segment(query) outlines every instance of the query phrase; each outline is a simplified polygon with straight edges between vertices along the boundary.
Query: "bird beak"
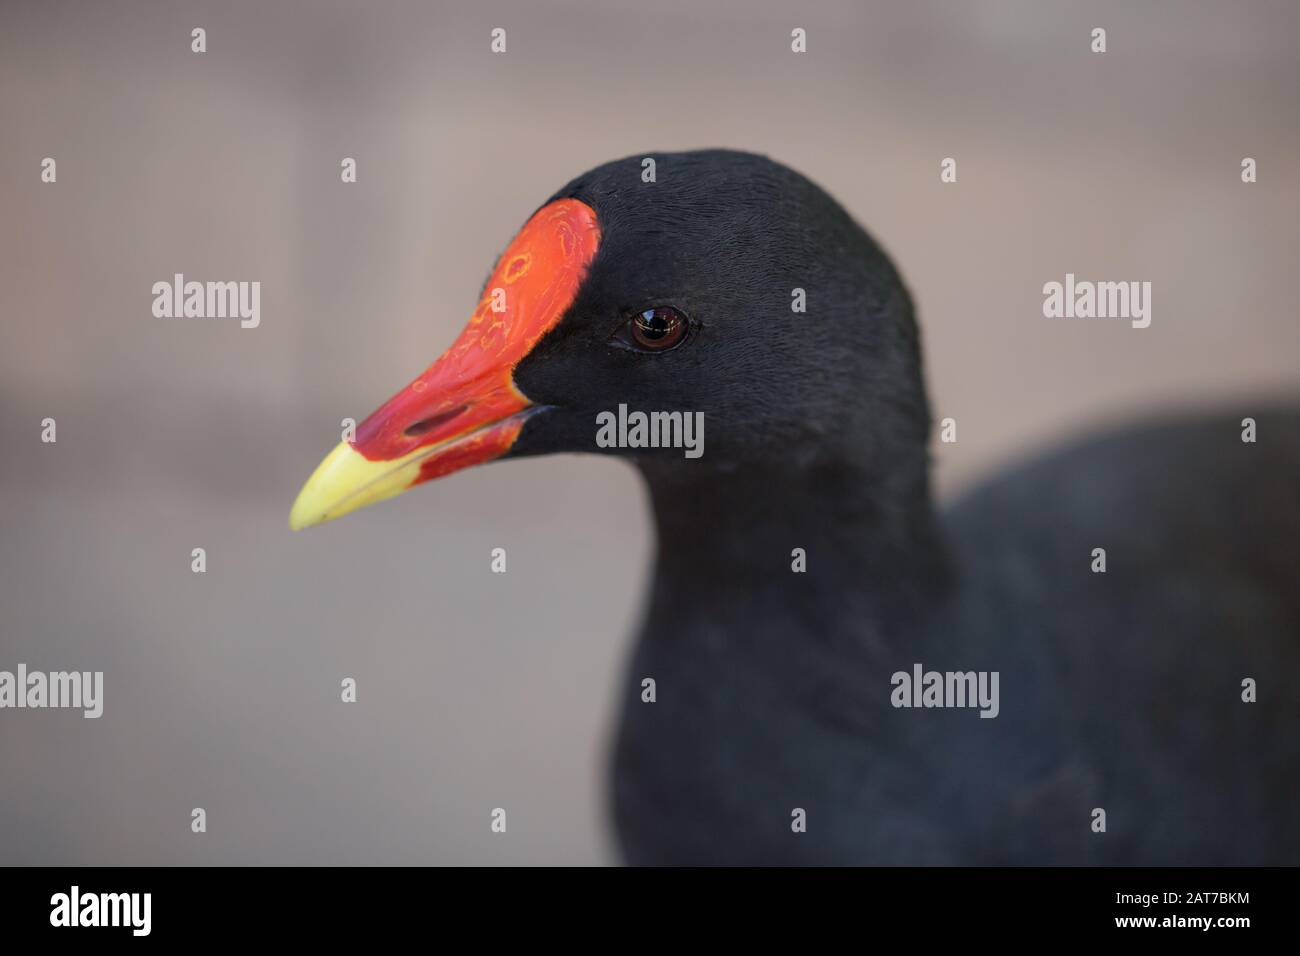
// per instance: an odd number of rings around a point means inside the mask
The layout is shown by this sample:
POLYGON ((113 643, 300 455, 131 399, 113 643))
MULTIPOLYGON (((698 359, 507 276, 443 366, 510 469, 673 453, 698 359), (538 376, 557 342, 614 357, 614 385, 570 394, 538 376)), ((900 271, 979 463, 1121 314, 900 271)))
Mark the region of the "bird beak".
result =
POLYGON ((575 298, 601 238, 594 210, 580 201, 562 198, 543 207, 531 218, 502 255, 469 322, 454 343, 426 371, 357 426, 355 436, 332 450, 308 479, 292 507, 289 523, 293 531, 328 521, 432 479, 500 457, 510 449, 530 415, 540 410, 514 383, 513 369, 544 335, 559 323, 575 298))

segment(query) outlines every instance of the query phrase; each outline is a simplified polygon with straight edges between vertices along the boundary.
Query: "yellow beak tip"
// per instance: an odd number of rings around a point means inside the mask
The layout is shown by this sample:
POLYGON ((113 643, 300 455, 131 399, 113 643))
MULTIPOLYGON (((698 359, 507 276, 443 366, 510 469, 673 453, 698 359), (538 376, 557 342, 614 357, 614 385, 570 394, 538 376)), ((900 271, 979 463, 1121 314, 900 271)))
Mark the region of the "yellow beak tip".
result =
POLYGON ((413 484, 418 475, 420 459, 426 454, 419 450, 394 461, 369 462, 347 442, 342 442, 331 451, 307 480, 292 506, 288 522, 290 529, 296 531, 326 522, 377 501, 397 495, 413 484))
POLYGON ((288 520, 289 530, 298 531, 322 523, 327 519, 327 515, 321 511, 319 496, 311 493, 315 491, 310 480, 300 492, 291 509, 288 520))

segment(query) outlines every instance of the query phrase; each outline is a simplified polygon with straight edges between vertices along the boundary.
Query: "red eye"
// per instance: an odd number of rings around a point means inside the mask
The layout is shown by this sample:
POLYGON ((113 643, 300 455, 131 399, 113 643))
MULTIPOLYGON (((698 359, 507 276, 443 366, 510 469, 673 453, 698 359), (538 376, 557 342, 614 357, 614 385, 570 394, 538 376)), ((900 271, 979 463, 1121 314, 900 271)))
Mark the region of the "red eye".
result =
POLYGON ((628 321, 627 330, 632 343, 641 350, 659 352, 668 350, 679 344, 684 338, 688 330, 689 322, 681 312, 671 307, 656 307, 636 314, 628 321))

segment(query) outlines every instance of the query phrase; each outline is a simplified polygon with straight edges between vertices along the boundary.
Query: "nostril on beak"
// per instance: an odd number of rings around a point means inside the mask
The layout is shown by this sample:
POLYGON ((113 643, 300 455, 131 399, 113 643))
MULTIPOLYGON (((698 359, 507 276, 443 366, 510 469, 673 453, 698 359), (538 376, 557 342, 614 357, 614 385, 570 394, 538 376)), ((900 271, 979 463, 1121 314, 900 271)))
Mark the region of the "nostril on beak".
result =
POLYGON ((418 437, 454 419, 466 411, 470 406, 462 405, 440 413, 415 423, 405 429, 404 434, 408 437, 418 437))

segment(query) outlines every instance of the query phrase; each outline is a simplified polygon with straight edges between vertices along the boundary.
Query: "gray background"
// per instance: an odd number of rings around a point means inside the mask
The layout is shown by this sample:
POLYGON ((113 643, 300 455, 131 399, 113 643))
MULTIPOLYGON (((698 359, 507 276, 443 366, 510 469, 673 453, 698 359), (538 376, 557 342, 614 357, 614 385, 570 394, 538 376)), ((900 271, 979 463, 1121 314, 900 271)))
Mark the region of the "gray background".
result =
POLYGON ((295 536, 285 527, 289 504, 348 416, 360 418, 425 367, 458 332, 496 255, 535 206, 574 174, 618 155, 720 145, 765 152, 807 173, 840 199, 892 252, 919 302, 936 414, 959 419, 959 444, 937 446, 938 485, 945 496, 1017 456, 1099 424, 1175 407, 1297 392, 1297 134, 1300 10, 1294 3, 792 3, 644 3, 4 3, 0 27, 0 668, 105 670, 105 717, 95 722, 68 711, 0 711, 0 862, 156 863, 607 862, 616 859, 603 805, 602 769, 615 679, 635 624, 651 541, 643 489, 617 461, 567 457, 506 463, 462 473, 345 520, 295 536), (1043 319, 1041 285, 1072 270, 1082 278, 1152 281, 1153 326, 1043 319), (152 318, 150 285, 177 272, 196 279, 262 281, 262 325, 152 318), (938 162, 956 156, 960 182, 940 186, 938 162), (488 573, 491 548, 508 548, 509 574, 488 573), (358 158, 360 183, 339 183, 341 157, 358 158), (1089 53, 1089 29, 1107 27, 1110 52, 1089 53), (339 703, 341 677, 359 680, 359 703, 339 703), (493 26, 508 29, 508 54, 487 52, 493 26), (1257 157, 1261 182, 1242 185, 1239 161, 1257 157), (792 27, 808 29, 809 53, 788 52, 792 27), (189 52, 191 27, 208 29, 208 53, 189 52), (209 833, 190 834, 193 806, 207 808, 209 833), (508 809, 508 834, 489 833, 489 812, 508 809), (39 442, 43 417, 58 419, 58 444, 39 442), (58 160, 58 184, 39 181, 43 156, 58 160), (194 546, 207 548, 209 572, 190 573, 194 546))

